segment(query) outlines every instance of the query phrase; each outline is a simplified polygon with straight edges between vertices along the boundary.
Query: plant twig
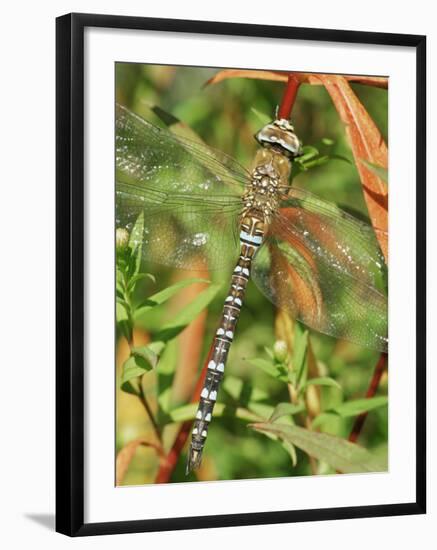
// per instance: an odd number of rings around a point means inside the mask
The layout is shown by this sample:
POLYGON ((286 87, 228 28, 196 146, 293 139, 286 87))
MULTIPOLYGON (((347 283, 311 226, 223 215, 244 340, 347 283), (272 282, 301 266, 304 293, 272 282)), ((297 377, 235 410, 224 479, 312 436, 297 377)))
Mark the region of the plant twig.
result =
POLYGON ((147 413, 147 414, 152 425, 156 436, 159 442, 162 443, 161 431, 156 421, 155 417, 146 397, 143 390, 141 380, 140 383, 140 393, 138 396, 147 413))
MULTIPOLYGON (((366 398, 370 398, 375 395, 379 385, 382 375, 386 369, 388 357, 386 353, 381 353, 380 357, 375 367, 368 389, 366 393, 366 398)), ((369 412, 365 412, 356 417, 350 434, 348 439, 352 442, 356 442, 361 432, 366 418, 369 412)))
POLYGON ((284 93, 282 99, 278 112, 278 119, 289 119, 295 102, 300 83, 300 81, 294 73, 289 73, 288 78, 287 85, 284 93))

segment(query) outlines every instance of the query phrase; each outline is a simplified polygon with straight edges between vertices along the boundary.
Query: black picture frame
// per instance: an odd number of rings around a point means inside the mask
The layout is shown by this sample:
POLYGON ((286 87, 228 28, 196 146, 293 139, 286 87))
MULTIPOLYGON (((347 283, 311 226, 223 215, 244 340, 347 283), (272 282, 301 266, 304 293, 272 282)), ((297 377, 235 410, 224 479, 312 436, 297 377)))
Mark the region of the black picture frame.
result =
POLYGON ((425 513, 426 509, 426 380, 425 376, 426 332, 425 296, 426 280, 426 211, 425 207, 426 143, 426 36, 227 23, 88 14, 68 14, 56 19, 56 145, 57 213, 56 261, 57 277, 56 300, 56 339, 57 343, 56 366, 56 530, 70 536, 77 536, 233 526, 416 514, 425 513), (84 31, 86 27, 189 33, 370 44, 415 48, 417 62, 416 99, 417 126, 416 131, 416 191, 417 195, 416 336, 416 498, 414 502, 380 505, 191 517, 182 517, 99 523, 84 523, 84 245, 86 237, 84 230, 84 31))

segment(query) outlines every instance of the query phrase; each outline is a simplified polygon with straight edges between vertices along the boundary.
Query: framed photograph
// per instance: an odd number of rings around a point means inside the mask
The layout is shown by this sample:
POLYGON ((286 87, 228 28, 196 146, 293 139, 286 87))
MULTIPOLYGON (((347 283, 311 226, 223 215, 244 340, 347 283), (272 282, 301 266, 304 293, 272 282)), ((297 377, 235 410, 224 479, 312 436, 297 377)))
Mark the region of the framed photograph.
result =
POLYGON ((419 36, 69 13, 57 21, 57 531, 73 536, 425 513, 425 36, 419 36))

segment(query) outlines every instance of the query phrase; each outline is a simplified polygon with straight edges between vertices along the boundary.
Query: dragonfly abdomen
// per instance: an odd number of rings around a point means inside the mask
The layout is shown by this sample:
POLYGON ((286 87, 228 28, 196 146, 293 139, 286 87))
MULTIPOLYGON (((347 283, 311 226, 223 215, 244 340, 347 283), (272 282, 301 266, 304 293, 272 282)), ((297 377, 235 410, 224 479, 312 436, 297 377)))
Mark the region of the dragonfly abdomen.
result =
POLYGON ((262 243, 265 232, 265 223, 256 216, 244 216, 240 226, 240 255, 232 275, 230 288, 224 304, 222 316, 214 338, 206 375, 193 427, 191 443, 186 468, 187 474, 193 469, 200 465, 203 450, 207 436, 208 427, 212 419, 213 410, 217 397, 220 384, 223 377, 228 354, 233 340, 248 281, 250 276, 251 264, 257 250, 262 243))

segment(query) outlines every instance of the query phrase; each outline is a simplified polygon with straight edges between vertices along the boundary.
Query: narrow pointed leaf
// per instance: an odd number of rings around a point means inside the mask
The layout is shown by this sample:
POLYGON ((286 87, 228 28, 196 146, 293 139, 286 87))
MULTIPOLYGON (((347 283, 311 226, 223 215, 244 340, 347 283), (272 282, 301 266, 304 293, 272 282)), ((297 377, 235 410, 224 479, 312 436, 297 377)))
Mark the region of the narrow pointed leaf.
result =
POLYGON ((377 396, 379 397, 367 398, 359 399, 345 402, 324 412, 332 412, 342 417, 347 417, 356 416, 365 412, 368 412, 383 406, 387 405, 389 399, 385 396, 377 396))
POLYGON ((332 378, 328 377, 316 377, 318 378, 313 378, 306 380, 308 381, 304 384, 303 388, 305 388, 311 385, 317 385, 335 387, 341 390, 342 389, 340 385, 337 381, 332 378))
POLYGON ((278 424, 265 423, 263 424, 252 424, 252 428, 262 433, 275 435, 297 447, 311 456, 319 460, 326 462, 336 470, 346 473, 358 473, 382 471, 386 470, 386 466, 381 462, 371 453, 364 448, 356 444, 332 435, 311 431, 297 426, 278 424))
POLYGON ((178 357, 178 343, 175 339, 167 343, 161 355, 156 369, 157 375, 157 387, 158 405, 159 405, 157 418, 160 425, 163 425, 165 413, 171 409, 172 388, 178 357))
POLYGON ((154 276, 152 274, 146 273, 138 273, 132 277, 129 281, 127 287, 128 291, 131 292, 134 288, 136 284, 138 281, 146 279, 146 278, 151 280, 154 284, 156 284, 156 280, 154 276))
POLYGON ((280 418, 284 416, 292 415, 297 414, 301 412, 305 409, 304 405, 293 404, 284 402, 285 403, 279 403, 275 408, 272 414, 269 419, 269 423, 273 423, 280 418))
POLYGON ((295 446, 291 443, 287 441, 283 440, 282 442, 281 440, 282 445, 286 451, 287 451, 290 456, 293 468, 294 467, 296 467, 297 463, 297 455, 295 446))
POLYGON ((117 323, 119 323, 123 321, 128 321, 129 317, 127 304, 121 299, 117 298, 116 303, 116 319, 117 323))
POLYGON ((248 363, 260 369, 266 373, 274 378, 287 382, 288 381, 287 374, 281 370, 280 366, 274 364, 270 361, 260 358, 255 358, 248 360, 248 363))
POLYGON ((163 342, 159 341, 158 342, 154 342, 145 346, 136 347, 132 348, 131 353, 132 356, 141 358, 149 364, 151 368, 155 368, 158 362, 159 356, 165 345, 163 342))
POLYGON ((172 321, 166 324, 156 336, 157 339, 166 342, 175 337, 186 328, 189 323, 198 316, 201 311, 206 308, 215 297, 222 285, 212 284, 202 292, 187 306, 181 311, 173 317, 172 321))
POLYGON ((121 380, 121 389, 128 393, 139 394, 137 378, 141 376, 155 368, 158 362, 159 356, 163 349, 165 344, 162 342, 154 342, 146 346, 136 347, 132 349, 131 356, 127 359, 123 365, 123 370, 121 380))
MULTIPOLYGON (((213 415, 215 418, 222 417, 233 417, 250 422, 256 421, 260 417, 243 407, 231 407, 221 403, 216 403, 213 415)), ((197 411, 198 405, 197 403, 190 403, 174 409, 168 412, 164 420, 164 423, 183 422, 194 419, 197 411)))
POLYGON ((222 385, 223 390, 234 400, 241 405, 242 403, 246 404, 250 402, 265 400, 270 395, 265 390, 255 387, 248 382, 244 382, 239 378, 227 374, 224 379, 222 385))
POLYGON ((251 110, 255 115, 259 121, 260 125, 266 125, 271 122, 271 116, 256 109, 252 107, 251 110))
POLYGON ((209 283, 209 281, 204 279, 196 278, 192 278, 190 279, 186 279, 178 282, 173 285, 166 288, 151 296, 146 300, 142 303, 136 307, 135 316, 136 318, 140 316, 149 310, 156 306, 161 305, 171 298, 181 290, 192 284, 201 282, 204 283, 209 283))
POLYGON ((130 270, 130 276, 135 275, 139 273, 141 263, 143 242, 144 215, 142 212, 138 217, 130 235, 129 242, 129 246, 133 252, 131 260, 132 260, 133 264, 130 270))
POLYGON ((293 371, 297 373, 297 381, 299 386, 305 383, 307 375, 308 360, 307 362, 308 354, 308 330, 303 330, 297 322, 295 326, 294 345, 292 363, 293 371))

